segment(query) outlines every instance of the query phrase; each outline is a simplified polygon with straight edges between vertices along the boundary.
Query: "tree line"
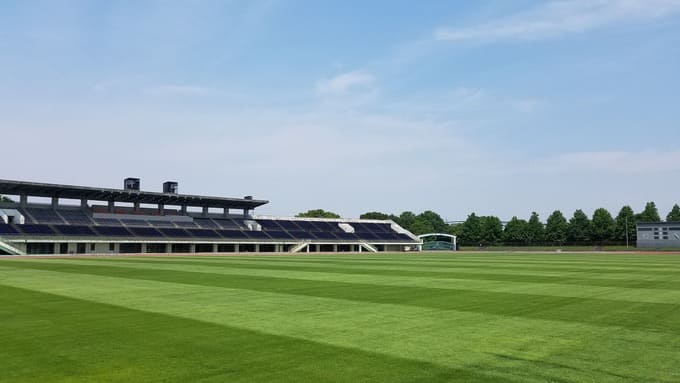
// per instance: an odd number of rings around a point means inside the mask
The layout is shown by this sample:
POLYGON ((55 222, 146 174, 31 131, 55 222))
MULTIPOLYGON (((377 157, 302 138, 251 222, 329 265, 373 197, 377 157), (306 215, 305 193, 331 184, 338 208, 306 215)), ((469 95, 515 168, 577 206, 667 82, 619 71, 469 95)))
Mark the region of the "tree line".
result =
MULTIPOLYGON (((637 213, 628 205, 622 207, 615 218, 605 207, 596 209, 591 218, 578 208, 568 220, 560 210, 553 211, 544 223, 534 211, 527 220, 514 216, 504 225, 497 216, 481 216, 471 213, 463 223, 449 224, 436 212, 426 211, 419 214, 407 211, 397 215, 374 211, 361 214, 360 219, 392 220, 416 235, 431 233, 444 233, 456 235, 461 244, 470 246, 513 245, 543 245, 588 244, 625 243, 627 234, 629 242, 634 244, 636 240, 636 224, 640 222, 658 222, 662 219, 654 202, 648 202, 643 210, 637 213)), ((338 214, 320 209, 315 209, 296 215, 300 217, 341 218, 338 214)), ((676 203, 665 218, 669 222, 680 222, 680 206, 676 203)))
MULTIPOLYGON (((416 235, 437 232, 457 235, 461 244, 470 246, 513 245, 554 245, 577 244, 587 245, 596 244, 625 243, 627 234, 629 243, 634 244, 636 240, 636 224, 640 222, 658 222, 662 219, 654 202, 648 202, 643 210, 637 214, 630 206, 623 206, 615 217, 605 208, 597 208, 590 217, 580 209, 576 210, 568 220, 560 210, 553 211, 544 223, 536 212, 532 212, 528 220, 514 216, 504 225, 497 216, 481 216, 471 213, 464 222, 456 224, 447 224, 440 215, 432 211, 426 211, 417 215, 408 211, 396 215, 379 212, 369 212, 361 215, 361 219, 390 219, 416 235)), ((665 218, 669 222, 680 222, 680 206, 676 203, 665 218)))

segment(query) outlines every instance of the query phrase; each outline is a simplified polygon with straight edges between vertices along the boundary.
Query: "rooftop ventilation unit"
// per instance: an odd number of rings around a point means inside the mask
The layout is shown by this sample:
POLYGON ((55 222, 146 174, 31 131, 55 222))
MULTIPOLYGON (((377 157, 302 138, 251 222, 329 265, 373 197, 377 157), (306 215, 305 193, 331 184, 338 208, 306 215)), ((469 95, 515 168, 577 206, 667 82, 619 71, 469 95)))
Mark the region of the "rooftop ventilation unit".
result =
POLYGON ((178 194, 178 182, 172 181, 168 181, 163 183, 163 193, 176 194, 178 194))
POLYGON ((140 179, 138 178, 126 178, 124 181, 124 190, 128 190, 139 191, 140 189, 140 179))

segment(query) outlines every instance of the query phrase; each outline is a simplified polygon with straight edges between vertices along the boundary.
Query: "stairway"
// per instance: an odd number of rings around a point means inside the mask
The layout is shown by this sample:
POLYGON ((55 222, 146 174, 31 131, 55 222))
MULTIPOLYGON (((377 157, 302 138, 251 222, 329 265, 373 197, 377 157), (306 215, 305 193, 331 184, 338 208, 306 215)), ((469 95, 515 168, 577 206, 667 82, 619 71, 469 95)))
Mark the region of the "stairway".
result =
POLYGON ((23 252, 16 248, 1 240, 0 241, 0 250, 7 253, 11 255, 25 255, 23 252))

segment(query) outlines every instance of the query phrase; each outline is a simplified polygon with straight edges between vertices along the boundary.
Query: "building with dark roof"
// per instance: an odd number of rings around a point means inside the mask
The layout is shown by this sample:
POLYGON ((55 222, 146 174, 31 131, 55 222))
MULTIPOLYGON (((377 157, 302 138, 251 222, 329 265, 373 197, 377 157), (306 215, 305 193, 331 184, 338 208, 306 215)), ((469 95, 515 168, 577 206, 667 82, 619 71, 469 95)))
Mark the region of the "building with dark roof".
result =
POLYGON ((179 194, 177 182, 163 183, 163 192, 141 191, 139 179, 127 178, 122 189, 114 189, 5 180, 0 180, 0 195, 14 196, 14 201, 0 202, 0 254, 20 255, 31 254, 80 254, 269 252, 406 251, 420 249, 421 240, 392 221, 349 219, 324 219, 257 216, 253 210, 269 202, 250 197, 234 198, 179 194))
POLYGON ((645 223, 637 223, 637 248, 656 248, 660 249, 669 248, 680 248, 680 222, 649 222, 645 223))

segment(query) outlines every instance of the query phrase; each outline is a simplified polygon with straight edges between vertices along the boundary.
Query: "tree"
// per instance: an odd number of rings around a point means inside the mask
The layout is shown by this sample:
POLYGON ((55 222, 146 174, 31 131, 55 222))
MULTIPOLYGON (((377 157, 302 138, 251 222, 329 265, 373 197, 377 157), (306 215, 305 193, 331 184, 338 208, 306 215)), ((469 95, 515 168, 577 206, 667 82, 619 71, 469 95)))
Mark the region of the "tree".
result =
POLYGON ((466 220, 462 225, 460 236, 462 241, 467 244, 479 244, 481 239, 481 225, 480 218, 473 212, 468 216, 466 220))
POLYGON ((435 232, 445 232, 448 226, 444 220, 442 219, 440 215, 432 211, 428 210, 418 215, 418 218, 422 219, 429 222, 435 232))
POLYGON ((539 218, 539 216, 536 212, 532 212, 529 220, 526 226, 526 240, 529 245, 534 244, 538 242, 542 242, 545 237, 545 230, 543 225, 539 218))
POLYGON ((584 242, 590 240, 590 221, 587 216, 582 210, 578 209, 574 213, 573 217, 569 220, 568 233, 568 240, 573 241, 584 242))
POLYGON ((13 200, 7 197, 0 195, 0 202, 14 202, 13 200))
POLYGON ((680 222, 680 206, 677 204, 675 204, 670 212, 667 214, 666 219, 667 222, 680 222))
POLYGON ((461 238, 463 225, 462 223, 456 223, 458 224, 453 224, 449 225, 446 231, 447 234, 454 235, 461 238))
POLYGON ((326 211, 322 209, 316 209, 314 210, 309 210, 306 212, 297 214, 296 217, 313 218, 342 218, 338 214, 328 211, 326 211))
POLYGON ((502 238, 503 233, 503 229, 502 224, 499 218, 494 216, 483 216, 479 218, 480 228, 480 243, 486 245, 493 245, 498 243, 502 238))
POLYGON ((636 238, 636 222, 635 215, 633 209, 627 205, 622 207, 615 219, 615 225, 614 238, 617 240, 622 241, 626 240, 627 234, 629 242, 634 242, 636 238))
POLYGON ((425 234, 435 232, 435 230, 431 223, 422 217, 418 216, 411 225, 409 231, 416 235, 425 234))
POLYGON ((545 233, 545 237, 547 241, 557 244, 563 244, 567 240, 568 228, 568 222, 560 210, 556 210, 549 216, 546 222, 545 233))
POLYGON ((592 220, 591 225, 591 238, 601 244, 604 240, 605 241, 613 239, 614 234, 616 226, 614 220, 609 212, 604 208, 599 208, 594 211, 592 220))
POLYGON ((368 219, 383 220, 387 220, 391 218, 388 214, 380 212, 368 212, 361 215, 360 214, 360 219, 368 219))
POLYGON ((503 234, 503 241, 514 244, 525 244, 526 242, 527 220, 519 219, 514 215, 506 225, 503 234))
POLYGON ((398 224, 407 230, 413 232, 412 227, 415 222, 416 218, 416 216, 413 212, 407 211, 403 212, 402 212, 396 221, 398 224))
POLYGON ((638 222, 660 222, 661 220, 658 210, 654 202, 647 202, 644 210, 636 217, 638 222))

